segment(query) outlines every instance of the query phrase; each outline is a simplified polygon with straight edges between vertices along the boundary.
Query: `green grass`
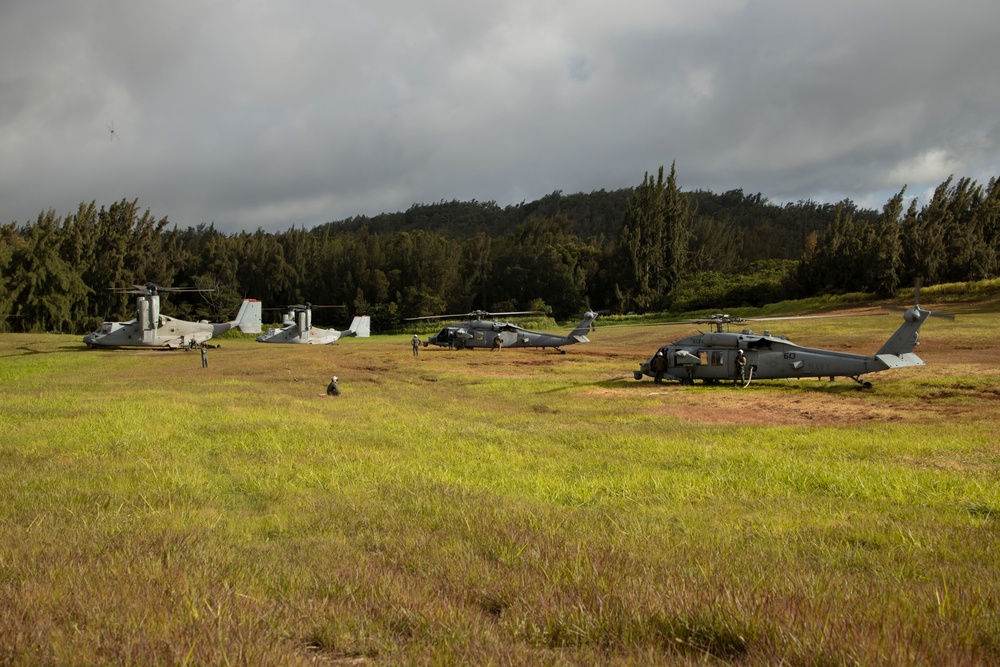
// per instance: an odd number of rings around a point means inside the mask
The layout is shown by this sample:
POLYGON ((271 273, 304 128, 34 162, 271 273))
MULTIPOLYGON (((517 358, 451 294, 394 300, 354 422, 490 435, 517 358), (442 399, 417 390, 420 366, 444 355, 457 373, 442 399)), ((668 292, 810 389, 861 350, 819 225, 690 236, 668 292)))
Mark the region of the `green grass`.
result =
MULTIPOLYGON (((873 375, 874 391, 860 392, 849 382, 754 383, 749 389, 664 387, 631 380, 631 369, 676 330, 597 328, 589 346, 574 346, 565 355, 529 350, 447 352, 428 348, 412 360, 406 336, 347 339, 326 347, 265 345, 226 339, 203 371, 197 353, 85 350, 75 337, 0 335, 0 662, 7 664, 761 664, 991 664, 1000 661, 1000 462, 994 313, 972 313, 926 326, 922 351, 929 367, 873 375), (333 372, 341 376, 342 397, 319 398, 333 372), (961 340, 961 358, 948 342, 961 340)), ((898 323, 898 314, 782 326, 797 343, 873 351, 898 323)))

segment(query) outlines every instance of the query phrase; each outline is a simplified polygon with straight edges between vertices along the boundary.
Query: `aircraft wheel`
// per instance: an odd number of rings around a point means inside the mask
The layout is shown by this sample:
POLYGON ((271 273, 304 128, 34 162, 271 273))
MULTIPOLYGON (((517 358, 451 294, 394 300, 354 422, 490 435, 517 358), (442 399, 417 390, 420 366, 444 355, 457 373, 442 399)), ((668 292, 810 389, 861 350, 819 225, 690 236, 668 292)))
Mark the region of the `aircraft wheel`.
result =
POLYGON ((873 385, 870 381, 867 381, 862 384, 863 389, 871 389, 873 385))
POLYGON ((681 381, 681 385, 684 386, 693 386, 694 382, 691 378, 683 378, 681 381))

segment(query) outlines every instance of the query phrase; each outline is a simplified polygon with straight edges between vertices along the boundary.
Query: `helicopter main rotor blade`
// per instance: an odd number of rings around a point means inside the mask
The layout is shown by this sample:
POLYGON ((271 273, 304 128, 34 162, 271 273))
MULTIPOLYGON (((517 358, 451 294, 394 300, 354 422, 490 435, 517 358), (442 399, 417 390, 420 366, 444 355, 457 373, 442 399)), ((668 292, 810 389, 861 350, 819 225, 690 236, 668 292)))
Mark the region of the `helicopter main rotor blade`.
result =
POLYGON ((660 326, 691 325, 710 324, 714 325, 721 324, 737 324, 749 322, 768 321, 779 321, 792 320, 871 316, 881 314, 874 312, 865 313, 842 313, 822 315, 811 315, 753 318, 732 317, 724 318, 705 318, 686 320, 677 320, 662 322, 623 324, 615 324, 604 321, 603 326, 633 327, 660 326))
POLYGON ((109 291, 116 293, 138 294, 151 295, 159 293, 182 292, 212 292, 216 290, 212 289, 206 289, 190 287, 164 287, 156 285, 153 283, 148 283, 143 285, 134 284, 130 287, 115 287, 109 288, 109 291))
POLYGON ((774 317, 752 318, 742 318, 737 321, 774 321, 804 319, 818 319, 829 318, 848 317, 871 316, 881 314, 874 312, 866 313, 843 313, 820 315, 806 315, 796 316, 774 317))
POLYGON ((500 312, 496 313, 484 312, 482 314, 487 317, 509 316, 516 315, 545 315, 547 314, 539 311, 512 311, 510 312, 500 312))
POLYGON ((441 319, 459 319, 464 318, 469 316, 468 312, 463 314, 442 315, 432 316, 426 316, 405 318, 406 321, 426 320, 441 319))

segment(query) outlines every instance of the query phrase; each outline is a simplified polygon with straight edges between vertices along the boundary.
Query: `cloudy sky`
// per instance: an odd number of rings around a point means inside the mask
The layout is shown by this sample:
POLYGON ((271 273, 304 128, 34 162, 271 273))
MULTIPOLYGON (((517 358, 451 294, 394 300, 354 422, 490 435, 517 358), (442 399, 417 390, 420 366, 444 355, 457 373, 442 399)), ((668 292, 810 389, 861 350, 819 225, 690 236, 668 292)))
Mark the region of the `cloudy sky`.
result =
POLYGON ((92 199, 102 206, 127 197, 181 227, 212 222, 225 232, 261 228, 273 231, 451 199, 517 204, 561 189, 566 194, 639 185, 645 172, 676 161, 680 188, 758 192, 775 202, 849 199, 876 208, 903 186, 921 199, 952 173, 985 182, 1000 172, 1000 1, 844 0, 822 2, 810 0, 470 0, 177 0, 156 3, 106 0, 1 0, 0 13, 0 222, 27 222, 50 207, 63 216, 92 199))

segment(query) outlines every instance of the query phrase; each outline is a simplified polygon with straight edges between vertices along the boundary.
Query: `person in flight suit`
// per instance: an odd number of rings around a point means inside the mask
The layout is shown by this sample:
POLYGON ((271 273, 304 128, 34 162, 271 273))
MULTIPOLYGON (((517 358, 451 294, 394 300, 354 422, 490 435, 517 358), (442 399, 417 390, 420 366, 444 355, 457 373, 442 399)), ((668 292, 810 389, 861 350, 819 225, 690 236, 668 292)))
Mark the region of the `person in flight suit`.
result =
POLYGON ((738 349, 734 362, 735 366, 735 373, 734 384, 745 384, 745 378, 746 358, 742 349, 738 349))

